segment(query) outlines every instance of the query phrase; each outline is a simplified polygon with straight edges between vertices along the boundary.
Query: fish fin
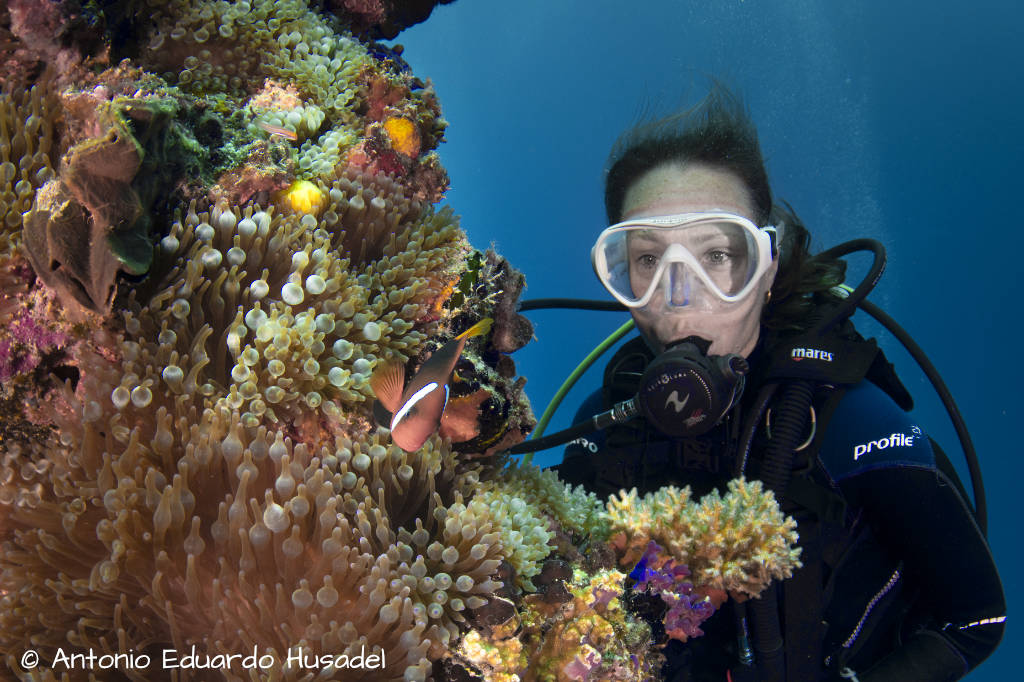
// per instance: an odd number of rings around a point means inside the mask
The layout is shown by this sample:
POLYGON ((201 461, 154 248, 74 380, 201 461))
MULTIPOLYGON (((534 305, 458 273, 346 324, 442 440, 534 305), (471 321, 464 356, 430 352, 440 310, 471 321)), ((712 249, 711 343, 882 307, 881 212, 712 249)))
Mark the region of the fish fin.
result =
POLYGON ((480 436, 481 427, 479 423, 480 413, 479 415, 480 406, 491 396, 486 390, 482 389, 466 396, 450 398, 442 415, 439 433, 453 442, 464 442, 480 436))
POLYGON ((389 429, 393 416, 392 412, 388 411, 380 401, 381 400, 375 400, 373 404, 373 413, 374 419, 377 424, 389 429))
POLYGON ((396 360, 390 360, 377 367, 370 378, 370 386, 379 402, 388 412, 395 413, 399 406, 404 388, 404 379, 405 371, 404 364, 396 360))
POLYGON ((455 337, 457 339, 466 339, 478 336, 486 335, 490 331, 493 321, 493 319, 489 317, 485 317, 462 333, 455 337))

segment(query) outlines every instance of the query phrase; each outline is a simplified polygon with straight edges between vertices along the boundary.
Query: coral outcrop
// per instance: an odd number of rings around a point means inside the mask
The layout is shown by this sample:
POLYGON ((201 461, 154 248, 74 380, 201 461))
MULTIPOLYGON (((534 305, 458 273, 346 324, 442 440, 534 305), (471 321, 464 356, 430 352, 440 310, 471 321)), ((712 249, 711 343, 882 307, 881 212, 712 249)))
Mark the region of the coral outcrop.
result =
MULTIPOLYGON (((5 677, 29 675, 18 653, 33 648, 41 658, 32 675, 60 678, 62 654, 137 655, 104 671, 104 679, 161 679, 163 649, 228 662, 217 676, 299 680, 310 673, 288 658, 313 661, 322 680, 348 660, 381 661, 358 672, 364 680, 422 680, 462 635, 469 615, 502 588, 499 571, 518 550, 507 513, 476 496, 488 448, 523 438, 533 420, 510 361, 485 338, 472 340, 464 354, 456 391, 466 396, 453 428, 408 454, 374 421, 369 376, 386 359, 418 366, 435 347, 463 330, 469 316, 515 307, 497 283, 518 276, 500 257, 490 255, 488 287, 453 306, 451 295, 474 255, 451 209, 433 206, 448 184, 433 152, 443 130, 435 98, 390 58, 379 58, 335 21, 298 2, 196 2, 142 3, 156 28, 116 47, 133 60, 88 73, 76 65, 27 91, 0 97, 0 284, 2 407, 0 439, 0 646, 5 677), (253 652, 262 659, 257 671, 225 657, 253 652)), ((106 25, 135 25, 119 4, 92 6, 106 25)), ((181 679, 211 679, 205 672, 181 672, 181 679)))
POLYGON ((452 664, 486 680, 500 680, 510 682, 541 680, 558 681, 655 680, 662 661, 661 655, 651 648, 651 632, 647 624, 627 611, 620 598, 627 576, 611 568, 591 573, 578 569, 554 579, 554 585, 541 594, 527 596, 523 610, 513 617, 515 621, 498 627, 470 631, 450 654, 452 664))
POLYGON ((193 655, 198 666, 178 669, 176 679, 358 680, 644 680, 658 678, 661 638, 697 636, 713 590, 752 595, 799 565, 792 524, 757 483, 732 482, 729 493, 691 504, 688 492, 671 488, 643 499, 625 491, 607 504, 533 467, 511 465, 500 452, 529 434, 535 423, 511 354, 532 338, 532 325, 516 311, 525 278, 496 253, 472 248, 451 208, 438 205, 449 183, 435 151, 447 126, 431 89, 412 75, 399 50, 372 42, 426 16, 436 2, 337 2, 315 8, 300 0, 112 0, 92 3, 18 0, 0 11, 0 444, 0 678, 165 680, 165 656, 193 655), (402 362, 409 377, 434 353, 483 318, 493 318, 491 332, 469 339, 455 365, 440 427, 414 452, 398 448, 380 419, 370 378, 378 366, 402 362), (68 667, 69 656, 106 657, 109 665, 68 667), (644 600, 663 603, 656 618, 636 607, 644 600))
POLYGON ((781 512, 771 491, 765 490, 760 481, 730 480, 725 496, 713 491, 696 503, 690 502, 690 488, 666 487, 640 498, 635 489, 612 497, 608 503, 608 519, 612 543, 622 554, 621 563, 632 566, 640 561, 652 540, 663 547, 675 562, 688 567, 695 586, 755 597, 773 580, 788 578, 800 564, 795 521, 781 512))

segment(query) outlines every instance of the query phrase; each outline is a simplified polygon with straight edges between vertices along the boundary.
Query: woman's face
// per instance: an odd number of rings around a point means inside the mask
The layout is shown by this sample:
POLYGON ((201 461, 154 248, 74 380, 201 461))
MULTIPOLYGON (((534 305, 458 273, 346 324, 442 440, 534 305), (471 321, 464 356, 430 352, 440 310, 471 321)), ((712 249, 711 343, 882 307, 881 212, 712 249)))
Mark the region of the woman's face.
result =
MULTIPOLYGON (((654 295, 647 306, 631 310, 635 323, 654 351, 660 353, 670 344, 690 336, 698 336, 712 342, 708 354, 721 355, 733 353, 747 357, 757 343, 760 327, 760 317, 767 293, 778 269, 776 260, 749 296, 743 300, 714 312, 667 307, 664 295, 654 295)), ((674 165, 668 164, 650 170, 630 186, 625 196, 622 220, 685 213, 717 210, 738 214, 754 221, 754 212, 746 185, 737 177, 727 171, 703 164, 674 165)))

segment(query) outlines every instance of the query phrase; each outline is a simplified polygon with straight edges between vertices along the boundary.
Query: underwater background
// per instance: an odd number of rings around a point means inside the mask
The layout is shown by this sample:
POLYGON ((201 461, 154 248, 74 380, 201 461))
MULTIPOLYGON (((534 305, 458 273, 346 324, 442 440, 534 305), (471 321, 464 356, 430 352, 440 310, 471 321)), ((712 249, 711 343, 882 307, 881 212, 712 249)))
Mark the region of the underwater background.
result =
MULTIPOLYGON (((398 39, 414 72, 433 81, 450 125, 439 153, 452 181, 447 200, 459 212, 471 242, 481 247, 491 242, 528 278, 524 300, 546 297, 609 298, 592 272, 588 251, 603 226, 602 167, 615 136, 645 115, 659 115, 697 102, 715 77, 742 94, 758 127, 776 197, 790 202, 812 232, 815 252, 859 236, 879 239, 888 251, 888 268, 870 299, 884 308, 918 341, 944 377, 970 429, 986 482, 990 543, 1001 572, 1009 606, 1008 628, 1000 649, 968 678, 973 681, 1010 679, 1020 666, 1017 653, 1024 640, 1014 620, 1024 580, 1020 534, 1022 386, 1024 378, 1015 350, 1022 331, 1020 293, 1022 238, 1019 211, 1022 151, 1020 78, 1024 64, 1019 44, 1024 8, 1009 2, 951 2, 821 3, 814 0, 622 3, 617 0, 493 2, 464 0, 436 8, 429 21, 404 31, 398 39)), ((590 350, 627 318, 624 313, 531 311, 537 339, 515 355, 538 417, 565 378, 590 350)), ((876 336, 916 400, 915 416, 948 453, 970 487, 955 433, 929 382, 896 340, 862 312, 854 320, 864 336, 876 336)), ((595 367, 574 387, 546 431, 551 434, 571 424, 577 405, 600 384, 601 371, 595 367)), ((868 267, 868 255, 853 255, 847 283, 855 285, 868 267)), ((546 466, 560 462, 561 449, 538 453, 534 461, 546 466)))

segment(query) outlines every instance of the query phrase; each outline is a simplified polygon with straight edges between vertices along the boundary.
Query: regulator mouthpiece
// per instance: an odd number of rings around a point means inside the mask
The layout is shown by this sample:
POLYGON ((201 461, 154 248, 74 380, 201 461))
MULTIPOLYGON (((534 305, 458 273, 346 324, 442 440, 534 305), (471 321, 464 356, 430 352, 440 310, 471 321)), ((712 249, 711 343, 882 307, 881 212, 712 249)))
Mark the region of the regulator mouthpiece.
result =
POLYGON ((707 356, 710 341, 696 337, 690 337, 672 345, 649 365, 642 378, 637 400, 641 414, 663 434, 676 438, 694 437, 705 433, 719 423, 742 393, 745 375, 749 372, 749 366, 742 356, 731 354, 723 356, 707 356))

